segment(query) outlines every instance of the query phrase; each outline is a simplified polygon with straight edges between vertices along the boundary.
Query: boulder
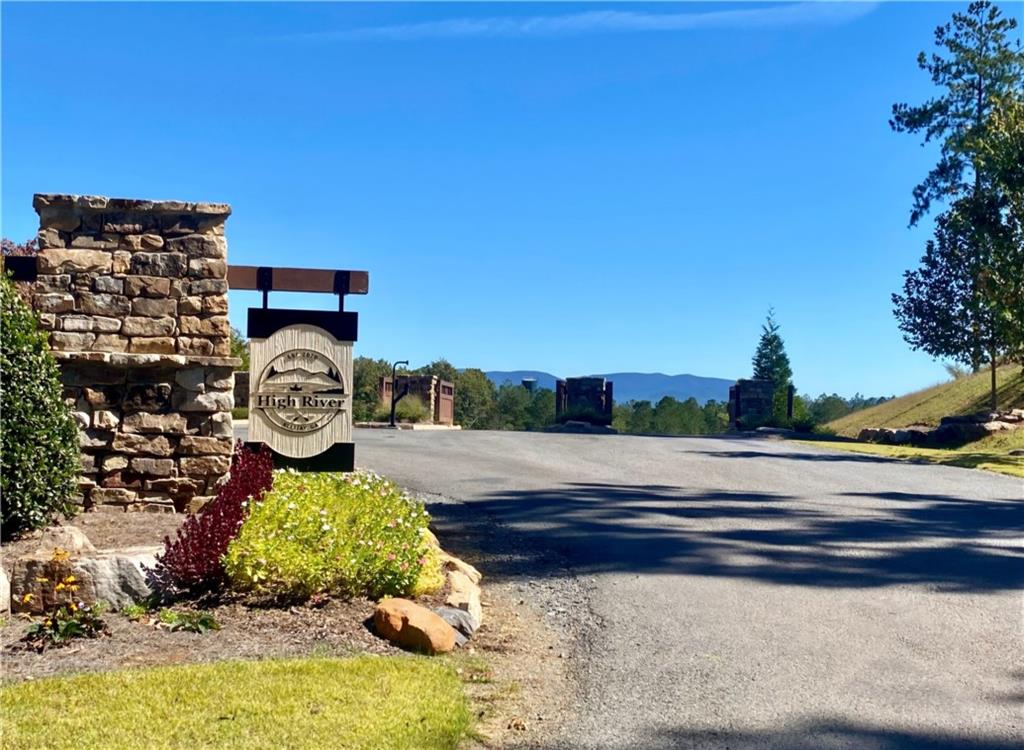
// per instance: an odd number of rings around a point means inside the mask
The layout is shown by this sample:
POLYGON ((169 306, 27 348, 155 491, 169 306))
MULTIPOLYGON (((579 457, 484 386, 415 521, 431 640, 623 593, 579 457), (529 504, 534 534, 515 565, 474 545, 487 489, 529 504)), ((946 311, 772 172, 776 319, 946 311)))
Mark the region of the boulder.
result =
POLYGON ((24 556, 14 561, 11 573, 11 598, 14 611, 39 614, 68 599, 67 593, 56 591, 56 586, 67 576, 74 576, 78 590, 73 594, 75 600, 89 605, 103 600, 115 609, 150 596, 151 590, 146 581, 145 569, 155 567, 156 556, 164 550, 160 545, 109 550, 84 550, 78 555, 66 560, 55 560, 52 551, 24 556), (32 595, 25 602, 26 594, 32 595))
POLYGON ((465 575, 474 584, 479 584, 482 577, 481 573, 473 566, 458 558, 445 552, 444 550, 440 550, 439 553, 443 568, 447 571, 458 571, 465 575))
POLYGON ((452 607, 438 607, 433 610, 460 634, 467 639, 472 637, 480 625, 467 611, 452 607))
POLYGON ((376 632, 384 638, 406 648, 432 654, 450 652, 456 647, 456 630, 437 614, 409 600, 398 598, 388 598, 379 602, 375 610, 373 619, 376 632))
POLYGON ((477 627, 482 624, 483 618, 480 587, 471 580, 469 576, 458 570, 450 570, 447 574, 449 585, 449 592, 445 600, 445 605, 466 611, 475 622, 477 627))
POLYGON ((96 548, 79 528, 71 525, 48 528, 42 533, 35 551, 36 555, 52 556, 54 551, 59 548, 73 555, 78 555, 84 552, 95 552, 96 548))

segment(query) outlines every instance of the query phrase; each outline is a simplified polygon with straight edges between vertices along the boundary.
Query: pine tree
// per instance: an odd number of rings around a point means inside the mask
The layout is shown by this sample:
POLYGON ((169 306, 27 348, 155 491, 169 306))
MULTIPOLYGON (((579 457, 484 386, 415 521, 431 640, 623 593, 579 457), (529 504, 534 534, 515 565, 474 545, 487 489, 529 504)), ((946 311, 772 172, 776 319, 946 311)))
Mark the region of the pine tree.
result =
POLYGON ((951 22, 935 30, 936 53, 919 55, 918 64, 943 92, 920 105, 895 104, 890 125, 897 132, 922 133, 925 142, 936 141, 940 144, 940 161, 913 191, 914 201, 910 222, 913 226, 928 212, 933 201, 952 202, 949 212, 937 221, 935 241, 929 244, 920 269, 906 273, 903 294, 893 295, 896 316, 907 340, 913 347, 968 363, 976 371, 987 362, 991 370, 990 406, 997 407, 996 370, 998 357, 1024 345, 1020 331, 1024 307, 1024 288, 1019 280, 1024 276, 1019 194, 1021 190, 1019 104, 1024 92, 1024 54, 1019 40, 1012 39, 1018 21, 1005 17, 991 2, 972 2, 966 13, 954 13, 951 22))
POLYGON ((779 334, 780 327, 774 319, 774 310, 770 309, 765 323, 762 327, 762 334, 753 358, 753 378, 763 380, 770 380, 775 384, 776 390, 785 389, 791 384, 792 374, 789 358, 785 351, 784 341, 779 334))
POLYGON ((941 95, 916 106, 900 103, 893 105, 890 125, 895 132, 923 133, 924 142, 939 141, 940 160, 913 192, 914 202, 910 222, 913 226, 928 212, 933 201, 957 200, 969 195, 978 198, 984 193, 999 192, 991 171, 981 154, 991 135, 993 115, 1007 99, 1020 94, 1024 72, 1024 52, 1019 41, 1010 41, 1017 24, 1016 19, 1003 17, 999 8, 986 1, 971 3, 966 14, 953 13, 952 22, 935 29, 935 44, 942 52, 918 55, 918 66, 929 73, 933 83, 943 91, 941 95))

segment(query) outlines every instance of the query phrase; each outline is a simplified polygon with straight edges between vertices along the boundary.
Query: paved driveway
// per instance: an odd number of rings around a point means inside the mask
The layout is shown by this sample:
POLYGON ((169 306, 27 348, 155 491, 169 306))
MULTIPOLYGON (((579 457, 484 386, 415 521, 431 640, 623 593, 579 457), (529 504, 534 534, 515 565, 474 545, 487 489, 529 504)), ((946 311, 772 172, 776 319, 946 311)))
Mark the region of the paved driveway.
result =
MULTIPOLYGON (((468 514, 490 514, 531 541, 562 554, 590 591, 590 610, 578 608, 568 614, 600 623, 574 652, 583 700, 565 735, 551 740, 550 747, 611 748, 1010 748, 1024 743, 1024 663, 1022 657, 1024 482, 1005 477, 955 468, 905 464, 764 439, 662 438, 475 432, 357 431, 357 462, 413 488, 461 499, 468 514)), ((524 559, 521 565, 490 574, 527 578, 566 575, 524 559)))

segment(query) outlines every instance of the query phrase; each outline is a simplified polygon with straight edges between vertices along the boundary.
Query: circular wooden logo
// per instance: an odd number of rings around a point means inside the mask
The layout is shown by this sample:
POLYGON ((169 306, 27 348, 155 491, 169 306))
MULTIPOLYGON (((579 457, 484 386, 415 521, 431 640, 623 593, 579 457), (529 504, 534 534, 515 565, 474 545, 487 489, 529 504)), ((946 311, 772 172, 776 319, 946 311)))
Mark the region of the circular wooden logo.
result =
POLYGON ((347 397, 342 372, 329 358, 318 352, 307 349, 297 349, 284 352, 273 358, 261 372, 252 399, 254 407, 262 412, 270 422, 282 431, 294 433, 308 433, 322 429, 347 408, 347 397))

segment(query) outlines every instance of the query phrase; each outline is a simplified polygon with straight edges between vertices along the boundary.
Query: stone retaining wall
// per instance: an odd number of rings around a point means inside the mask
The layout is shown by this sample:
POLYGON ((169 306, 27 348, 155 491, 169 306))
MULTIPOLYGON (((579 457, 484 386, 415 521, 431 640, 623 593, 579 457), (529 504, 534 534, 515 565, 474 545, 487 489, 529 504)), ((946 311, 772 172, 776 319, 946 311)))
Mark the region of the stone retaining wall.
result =
POLYGON ((66 397, 79 424, 83 469, 80 500, 86 507, 170 510, 200 507, 228 470, 232 448, 233 369, 241 362, 230 356, 224 224, 231 210, 226 204, 116 199, 94 196, 38 194, 32 203, 40 217, 38 273, 31 300, 50 336, 50 345, 61 367, 66 397))
POLYGON ((971 442, 1000 432, 1024 429, 1024 409, 1014 409, 1003 412, 981 412, 969 415, 943 417, 938 427, 933 428, 923 425, 900 428, 866 428, 861 430, 858 436, 859 441, 898 445, 903 444, 926 446, 956 445, 971 442))

